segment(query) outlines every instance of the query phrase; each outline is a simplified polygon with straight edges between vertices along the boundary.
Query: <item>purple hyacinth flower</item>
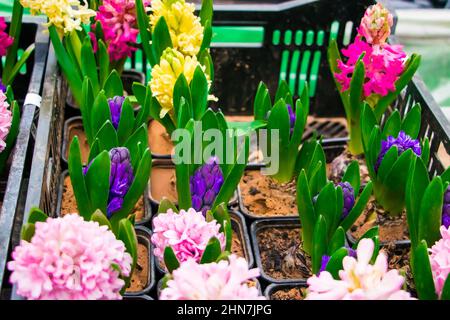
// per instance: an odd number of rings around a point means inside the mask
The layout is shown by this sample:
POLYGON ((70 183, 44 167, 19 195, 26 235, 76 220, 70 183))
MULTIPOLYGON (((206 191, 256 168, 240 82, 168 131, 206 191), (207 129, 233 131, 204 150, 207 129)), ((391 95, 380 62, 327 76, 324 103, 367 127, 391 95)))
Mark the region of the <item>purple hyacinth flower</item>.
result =
POLYGON ((123 102, 124 104, 125 97, 121 96, 115 96, 114 98, 110 98, 108 99, 108 103, 110 108, 111 118, 112 123, 116 131, 119 125, 122 108, 123 102))
POLYGON ((320 271, 319 269, 319 274, 323 271, 325 271, 328 263, 331 257, 328 255, 323 255, 322 257, 320 271))
POLYGON ((375 165, 375 171, 377 171, 385 155, 392 146, 396 146, 398 150, 398 154, 399 156, 408 149, 412 149, 414 153, 418 156, 420 156, 422 152, 419 140, 413 139, 409 136, 403 131, 400 132, 397 138, 390 136, 387 139, 382 141, 381 150, 378 157, 377 161, 375 165))
POLYGON ((446 190, 444 194, 444 198, 442 212, 442 225, 446 227, 444 228, 448 228, 450 225, 450 185, 449 185, 446 190))
POLYGON ((346 218, 353 207, 355 203, 354 189, 353 188, 349 182, 341 182, 337 184, 342 188, 344 200, 344 205, 342 211, 342 219, 346 218))
POLYGON ((350 247, 346 245, 346 248, 348 252, 348 256, 350 257, 357 258, 357 251, 350 247))
MULTIPOLYGON (((109 153, 111 166, 110 169, 110 177, 109 181, 110 185, 107 209, 107 217, 110 218, 112 214, 122 209, 123 200, 129 189, 134 179, 133 170, 131 163, 130 154, 128 149, 124 147, 112 148, 109 153)), ((83 174, 86 175, 93 161, 83 168, 83 174)))
POLYGON ((7 88, 0 79, 0 91, 4 93, 6 93, 7 89, 7 88))
POLYGON ((211 157, 207 163, 198 168, 190 179, 190 187, 192 198, 192 206, 195 210, 200 211, 205 215, 208 210, 210 210, 223 184, 224 180, 223 174, 218 163, 217 157, 211 157))
POLYGON ((296 116, 294 111, 291 105, 288 104, 286 105, 288 110, 289 115, 290 129, 290 136, 293 133, 296 119, 296 116))

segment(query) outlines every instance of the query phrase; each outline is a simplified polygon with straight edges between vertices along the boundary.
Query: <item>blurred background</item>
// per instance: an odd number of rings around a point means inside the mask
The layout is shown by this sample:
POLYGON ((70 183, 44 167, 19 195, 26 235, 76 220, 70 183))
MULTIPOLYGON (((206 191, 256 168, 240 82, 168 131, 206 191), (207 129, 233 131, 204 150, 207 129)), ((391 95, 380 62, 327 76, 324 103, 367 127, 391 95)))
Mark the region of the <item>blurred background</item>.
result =
MULTIPOLYGON (((405 50, 409 53, 418 53, 422 55, 422 63, 419 70, 420 74, 436 100, 441 106, 446 115, 450 120, 450 0, 386 0, 382 2, 397 10, 398 21, 396 35, 401 43, 405 46, 405 50)), ((10 12, 12 5, 12 0, 0 0, 0 11, 2 15, 6 15, 10 12)), ((259 0, 215 0, 214 3, 257 3, 259 0)), ((249 37, 254 38, 257 34, 240 34, 238 32, 233 34, 233 38, 237 36, 242 38, 242 40, 249 37)), ((227 41, 228 35, 222 33, 216 41, 227 41)), ((281 0, 262 0, 259 2, 284 2, 281 0)))

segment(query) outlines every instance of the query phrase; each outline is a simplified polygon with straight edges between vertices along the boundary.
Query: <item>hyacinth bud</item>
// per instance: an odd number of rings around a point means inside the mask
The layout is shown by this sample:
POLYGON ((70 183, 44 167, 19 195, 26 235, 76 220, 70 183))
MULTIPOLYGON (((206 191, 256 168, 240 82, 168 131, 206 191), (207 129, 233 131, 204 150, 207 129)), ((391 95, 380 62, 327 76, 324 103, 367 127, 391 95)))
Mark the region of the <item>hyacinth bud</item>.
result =
POLYGON ((344 204, 342 212, 342 219, 346 218, 349 213, 353 207, 355 202, 354 192, 353 188, 349 182, 341 182, 337 185, 342 188, 344 200, 344 204))
POLYGON ((419 140, 413 139, 409 136, 403 131, 400 132, 397 138, 390 136, 385 140, 382 141, 381 150, 375 165, 375 171, 377 171, 385 155, 392 146, 396 146, 398 150, 398 156, 399 156, 408 149, 412 149, 414 153, 418 156, 420 156, 422 152, 421 153, 421 148, 419 140))
POLYGON ((6 87, 0 79, 0 90, 2 93, 6 93, 7 88, 6 87))
MULTIPOLYGON (((118 211, 122 208, 123 200, 129 189, 134 179, 133 170, 131 163, 130 154, 128 149, 124 147, 118 147, 110 150, 109 154, 111 166, 110 173, 110 185, 107 209, 107 215, 109 219, 114 212, 118 211)), ((92 162, 83 168, 83 174, 86 175, 91 165, 92 162)))
POLYGON ((444 228, 449 228, 450 224, 450 185, 449 185, 444 193, 444 198, 442 212, 442 225, 446 227, 444 228))
POLYGON ((321 265, 320 269, 318 273, 320 274, 321 272, 325 271, 328 263, 331 257, 328 255, 323 255, 321 261, 321 265))
POLYGON ((290 127, 290 135, 292 135, 294 129, 296 118, 296 116, 294 111, 291 105, 288 104, 286 105, 288 110, 289 115, 290 127))
POLYGON ((360 27, 358 29, 358 33, 366 39, 367 43, 374 45, 384 44, 389 36, 391 32, 391 28, 393 24, 393 17, 387 9, 380 3, 369 7, 366 11, 361 21, 360 27))
POLYGON ((223 174, 218 163, 217 157, 211 157, 207 163, 197 169, 194 174, 190 179, 190 186, 192 197, 192 207, 197 211, 201 211, 205 215, 208 210, 210 210, 213 203, 223 184, 224 180, 223 174))
POLYGON ((117 131, 119 125, 122 108, 122 106, 125 100, 125 97, 121 96, 116 96, 113 98, 109 98, 108 101, 109 106, 111 115, 111 120, 114 127, 117 131))

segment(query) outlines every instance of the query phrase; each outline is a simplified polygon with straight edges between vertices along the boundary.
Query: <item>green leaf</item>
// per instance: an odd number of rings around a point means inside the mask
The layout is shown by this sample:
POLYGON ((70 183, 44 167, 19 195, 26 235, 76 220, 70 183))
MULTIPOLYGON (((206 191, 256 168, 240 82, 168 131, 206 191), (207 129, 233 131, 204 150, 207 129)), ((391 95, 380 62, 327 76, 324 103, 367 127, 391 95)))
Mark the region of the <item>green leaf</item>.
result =
POLYGON ((285 106, 286 108, 286 103, 289 104, 293 105, 292 100, 292 95, 290 91, 289 86, 285 80, 281 80, 277 89, 276 95, 275 98, 275 104, 278 103, 281 99, 285 100, 284 108, 285 106), (287 100, 291 100, 291 104, 290 101, 287 100))
POLYGON ((355 198, 358 196, 360 187, 360 174, 359 165, 357 160, 353 160, 348 166, 344 175, 342 179, 343 182, 349 182, 353 188, 354 190, 354 194, 355 198))
POLYGON ((372 132, 374 128, 378 123, 373 112, 371 108, 367 103, 363 103, 362 107, 361 122, 361 132, 362 140, 365 152, 366 153, 370 146, 370 139, 372 132))
POLYGON ((308 182, 304 168, 300 174, 297 180, 297 203, 299 214, 300 219, 302 227, 302 235, 303 239, 304 249, 310 255, 312 251, 312 243, 313 231, 315 223, 316 217, 308 182))
POLYGON ((355 66, 350 85, 349 93, 350 111, 351 112, 350 117, 353 121, 357 121, 360 116, 361 104, 361 100, 365 75, 364 63, 362 61, 364 54, 362 54, 355 66))
POLYGON ((221 203, 223 204, 218 205, 214 211, 212 212, 214 218, 221 227, 220 228, 220 232, 224 233, 225 235, 226 240, 225 251, 231 251, 232 241, 232 229, 231 220, 225 203, 221 203))
POLYGON ((116 235, 118 239, 124 242, 127 251, 131 256, 133 260, 132 271, 134 270, 136 265, 138 256, 137 249, 138 242, 135 230, 133 225, 130 221, 126 219, 122 219, 119 223, 116 235))
POLYGON ((160 202, 158 209, 158 214, 163 214, 168 212, 170 208, 173 212, 177 213, 179 212, 175 205, 170 200, 165 197, 164 196, 160 202))
POLYGON ((441 225, 442 214, 443 198, 444 194, 443 185, 440 177, 435 177, 426 188, 421 202, 420 203, 420 208, 418 220, 418 241, 424 240, 428 243, 433 244, 441 238, 439 229, 441 225))
POLYGON ((83 128, 85 132, 89 145, 92 145, 94 137, 94 133, 92 131, 92 124, 91 113, 93 109, 93 105, 95 100, 93 89, 91 81, 88 77, 84 77, 82 92, 83 96, 83 99, 79 106, 80 106, 80 111, 82 116, 83 128))
POLYGON ((207 21, 204 26, 203 38, 202 43, 200 48, 200 52, 203 50, 208 50, 210 46, 213 34, 212 25, 211 21, 207 21))
POLYGON ((11 85, 14 80, 14 77, 11 78, 12 70, 16 63, 17 57, 17 53, 19 45, 22 26, 23 8, 19 0, 14 0, 12 11, 11 22, 9 28, 9 34, 14 40, 11 46, 8 48, 3 69, 2 76, 2 81, 5 86, 11 85), (9 83, 7 77, 11 79, 9 83))
POLYGON ((31 44, 22 54, 20 60, 16 63, 8 76, 7 81, 6 79, 5 85, 7 85, 12 84, 15 78, 19 72, 22 67, 26 62, 33 52, 35 48, 35 44, 31 44))
POLYGON ((204 27, 207 21, 209 21, 211 22, 213 18, 213 1, 211 0, 202 0, 202 4, 201 9, 199 15, 201 23, 204 27))
POLYGON ((386 179, 388 173, 391 172, 393 166, 397 160, 398 158, 398 151, 397 146, 394 145, 388 150, 384 156, 382 161, 381 162, 377 172, 378 178, 380 181, 384 181, 384 179, 386 179))
POLYGON ((64 47, 60 39, 60 37, 54 25, 48 26, 48 28, 51 41, 53 45, 58 62, 68 82, 73 95, 79 105, 82 100, 82 95, 81 91, 82 85, 82 80, 76 72, 73 71, 77 69, 76 62, 71 59, 64 47))
POLYGON ((442 290, 440 299, 443 300, 450 300, 450 276, 447 276, 446 281, 445 280, 443 288, 442 290))
POLYGON ((141 159, 142 155, 140 151, 148 148, 148 134, 147 127, 144 123, 133 133, 129 139, 125 142, 124 147, 128 148, 130 152, 132 162, 133 170, 137 170, 138 163, 141 159), (139 149, 143 147, 144 149, 139 149))
POLYGON ((20 112, 19 107, 17 101, 13 101, 11 104, 12 117, 10 129, 5 142, 6 146, 0 154, 0 174, 4 172, 4 169, 12 150, 15 145, 16 139, 18 135, 20 127, 20 112))
POLYGON ((342 227, 338 227, 335 231, 329 242, 327 250, 327 254, 331 256, 335 252, 341 248, 345 246, 346 237, 344 229, 342 227))
POLYGON ((394 110, 394 112, 390 115, 385 124, 383 128, 382 135, 382 139, 387 139, 388 136, 398 137, 398 135, 400 131, 402 123, 400 114, 398 110, 394 110))
POLYGON ((424 163, 427 164, 429 163, 430 155, 430 147, 428 138, 424 138, 424 139, 422 142, 422 153, 421 157, 424 163))
POLYGON ((142 0, 135 0, 136 8, 136 18, 139 29, 139 33, 142 41, 142 46, 144 50, 146 56, 152 67, 156 64, 155 58, 154 60, 151 44, 151 37, 149 20, 149 16, 146 11, 142 0))
POLYGON ((315 204, 315 211, 316 215, 321 216, 325 219, 326 223, 326 233, 327 237, 331 236, 333 223, 334 223, 336 214, 337 215, 341 216, 341 212, 336 212, 336 190, 333 182, 329 182, 320 192, 318 196, 317 200, 315 204))
POLYGON ((105 44, 102 40, 98 40, 98 49, 97 56, 98 54, 99 75, 99 88, 103 88, 105 84, 106 80, 109 75, 110 69, 110 63, 109 56, 106 45, 105 44))
POLYGON ((159 64, 160 59, 165 49, 170 47, 171 48, 173 47, 168 27, 165 18, 161 16, 155 26, 152 36, 152 49, 153 55, 155 62, 155 64, 159 64))
POLYGON ((369 182, 362 191, 360 196, 351 210, 345 219, 341 222, 340 226, 346 231, 349 230, 362 213, 367 204, 368 201, 372 193, 373 186, 371 181, 369 181, 369 182))
MULTIPOLYGON (((182 96, 185 99, 189 106, 193 106, 191 93, 188 82, 184 75, 185 74, 180 74, 180 75, 175 83, 173 91, 173 103, 174 107, 175 119, 177 118, 180 111, 180 106, 182 96)), ((192 117, 192 114, 189 116, 192 117)))
POLYGON ((109 192, 110 163, 110 159, 108 151, 102 151, 92 162, 85 176, 85 181, 89 198, 91 201, 92 207, 94 210, 99 209, 106 215, 109 192))
POLYGON ((313 240, 313 250, 311 255, 312 265, 312 273, 315 274, 320 270, 321 264, 322 256, 326 254, 327 228, 327 223, 323 216, 319 215, 314 227, 313 240))
POLYGON ((191 106, 193 106, 194 116, 194 120, 200 120, 202 116, 206 110, 207 106, 208 94, 208 84, 207 79, 203 71, 199 65, 195 70, 194 75, 190 84, 190 91, 192 94, 192 102, 191 106))
POLYGON ((48 216, 42 211, 38 208, 37 207, 33 207, 30 211, 28 221, 28 223, 33 224, 34 224, 37 222, 45 222, 48 218, 48 216))
POLYGON ((111 149, 119 146, 119 144, 116 131, 111 122, 111 121, 107 120, 97 133, 95 137, 95 138, 98 142, 98 146, 100 150, 111 150, 111 149))
POLYGON ((341 248, 334 252, 330 258, 328 262, 326 267, 326 271, 330 272, 334 279, 338 280, 340 279, 339 275, 339 271, 344 269, 343 268, 343 264, 342 266, 343 258, 348 255, 348 252, 346 248, 342 247, 341 248))
POLYGON ((85 181, 85 177, 83 174, 83 169, 81 157, 81 154, 78 137, 75 136, 70 146, 69 153, 68 165, 69 173, 74 192, 75 197, 77 202, 78 212, 85 220, 89 220, 91 215, 94 210, 91 203, 88 193, 87 187, 85 181))
POLYGON ((103 88, 105 93, 105 97, 112 98, 116 96, 123 96, 124 92, 122 81, 119 74, 116 70, 113 70, 107 78, 103 88))
POLYGON ((342 102, 345 110, 346 115, 349 117, 351 112, 348 91, 342 93, 342 88, 340 84, 333 75, 340 72, 340 70, 338 67, 337 61, 342 60, 339 51, 337 43, 335 39, 331 39, 328 48, 327 53, 327 57, 331 72, 335 81, 335 84, 341 97, 342 102))
POLYGON ((99 131, 107 121, 111 121, 111 114, 109 106, 108 101, 103 90, 97 96, 92 107, 91 116, 91 129, 93 137, 95 137, 99 131))
POLYGON ((92 215, 90 220, 93 221, 98 222, 100 226, 104 225, 108 227, 111 231, 112 229, 112 227, 108 219, 100 210, 96 210, 92 215))
POLYGON ((91 39, 88 35, 84 40, 81 49, 81 68, 83 77, 87 76, 91 81, 94 92, 99 92, 100 90, 96 60, 91 43, 91 39))
POLYGON ((167 246, 164 251, 164 263, 169 273, 171 273, 175 270, 179 268, 180 264, 173 250, 170 246, 167 246))
POLYGON ((267 114, 272 106, 268 89, 266 85, 261 81, 258 86, 257 92, 254 101, 254 116, 255 120, 266 120, 266 118, 267 114))
POLYGON ((437 298, 432 273, 428 251, 426 241, 422 240, 413 253, 413 270, 414 280, 419 299, 422 300, 436 300, 437 298))
POLYGON ((132 91, 138 102, 141 106, 145 104, 145 102, 147 95, 147 86, 144 85, 138 82, 134 82, 132 85, 132 91))
POLYGON ((135 121, 133 108, 128 97, 124 101, 121 112, 119 123, 117 130, 117 136, 119 145, 123 145, 127 141, 129 137, 132 133, 134 128, 134 123, 135 121))
POLYGON ((221 254, 222 253, 220 241, 215 237, 212 237, 209 241, 202 256, 200 263, 203 264, 215 262, 221 254))
POLYGON ((176 176, 176 187, 178 191, 178 204, 180 209, 186 210, 192 207, 191 193, 190 186, 190 180, 189 165, 185 164, 178 164, 175 166, 176 176))
POLYGON ((421 158, 416 158, 411 168, 407 182, 405 199, 407 220, 409 229, 409 233, 411 241, 411 246, 415 247, 419 242, 418 233, 419 225, 418 227, 420 208, 424 193, 430 182, 427 169, 421 158))
POLYGON ((407 114, 404 119, 401 126, 401 130, 402 130, 413 139, 416 139, 419 133, 421 125, 421 108, 419 103, 416 103, 407 114))
POLYGON ((33 223, 26 223, 23 227, 21 231, 21 239, 27 241, 27 242, 31 242, 35 232, 35 224, 33 223))

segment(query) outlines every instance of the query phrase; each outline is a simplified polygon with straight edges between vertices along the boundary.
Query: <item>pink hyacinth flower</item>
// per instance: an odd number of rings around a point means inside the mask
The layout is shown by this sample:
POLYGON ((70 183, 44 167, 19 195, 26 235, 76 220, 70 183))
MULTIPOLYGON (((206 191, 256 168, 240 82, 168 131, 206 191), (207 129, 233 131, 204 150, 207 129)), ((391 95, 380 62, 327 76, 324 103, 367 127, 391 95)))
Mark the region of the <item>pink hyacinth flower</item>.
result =
POLYGON ((182 210, 178 213, 173 212, 170 208, 167 213, 156 216, 153 221, 153 234, 151 238, 154 247, 154 255, 163 261, 164 256, 164 250, 168 245, 172 248, 177 258, 181 262, 193 259, 199 262, 208 243, 212 237, 216 237, 220 241, 223 250, 225 247, 225 236, 220 230, 220 225, 214 220, 208 223, 201 212, 198 212, 191 208, 188 211, 182 210))
POLYGON ((249 286, 247 282, 259 276, 259 269, 248 269, 248 264, 246 260, 231 254, 228 261, 223 260, 216 263, 203 264, 199 264, 193 259, 183 262, 177 270, 173 271, 172 279, 168 281, 167 287, 162 290, 160 297, 161 300, 261 300, 265 298, 259 294, 259 290, 254 286, 249 286))
POLYGON ((330 273, 326 271, 322 271, 318 276, 314 275, 307 280, 308 286, 309 284, 307 299, 312 300, 406 300, 413 299, 408 292, 402 290, 404 279, 397 270, 388 270, 388 263, 386 255, 382 252, 379 253, 374 264, 369 264, 374 251, 374 242, 370 239, 362 239, 359 243, 357 249, 357 258, 346 256, 343 260, 343 270, 339 271, 339 280, 334 279, 330 273))
POLYGON ((6 140, 10 130, 12 122, 12 113, 9 109, 9 104, 8 104, 6 95, 0 90, 0 154, 6 147, 6 140))
MULTIPOLYGON (((137 25, 135 2, 134 0, 104 0, 102 5, 99 8, 95 19, 101 23, 107 44, 111 61, 118 61, 130 56, 138 49, 135 46, 139 32, 137 25)), ((149 1, 144 1, 144 6, 148 5, 149 1)))
POLYGON ((7 27, 7 25, 4 17, 0 17, 0 56, 5 56, 7 53, 7 49, 13 44, 14 40, 13 38, 8 35, 5 31, 7 27))
POLYGON ((401 46, 385 44, 382 46, 377 46, 373 47, 359 37, 356 37, 354 42, 348 46, 348 48, 342 50, 342 53, 347 59, 346 63, 338 59, 338 69, 341 71, 334 74, 341 87, 341 91, 345 91, 349 89, 355 66, 360 56, 364 53, 362 61, 365 67, 365 79, 363 85, 363 96, 366 98, 372 95, 377 95, 384 96, 391 92, 395 91, 395 83, 403 72, 405 67, 404 64, 406 56, 401 46))
POLYGON ((375 45, 384 44, 389 36, 391 32, 391 28, 393 24, 393 16, 380 2, 375 5, 371 5, 366 11, 361 21, 358 31, 359 34, 364 37, 367 43, 375 45))
POLYGON ((105 226, 101 226, 96 222, 91 221, 87 222, 77 215, 67 215, 62 218, 50 219, 45 222, 36 222, 35 227, 35 233, 30 242, 22 240, 12 253, 13 260, 8 263, 8 268, 12 273, 10 279, 11 283, 16 284, 18 289, 17 293, 25 298, 33 300, 108 300, 121 299, 120 292, 125 283, 120 277, 120 273, 124 276, 130 276, 132 259, 123 242, 116 239, 115 235, 105 226))
POLYGON ((442 290, 445 282, 450 272, 450 227, 441 226, 440 231, 442 238, 434 244, 430 250, 430 260, 435 287, 437 296, 441 296, 442 290))

